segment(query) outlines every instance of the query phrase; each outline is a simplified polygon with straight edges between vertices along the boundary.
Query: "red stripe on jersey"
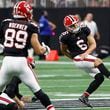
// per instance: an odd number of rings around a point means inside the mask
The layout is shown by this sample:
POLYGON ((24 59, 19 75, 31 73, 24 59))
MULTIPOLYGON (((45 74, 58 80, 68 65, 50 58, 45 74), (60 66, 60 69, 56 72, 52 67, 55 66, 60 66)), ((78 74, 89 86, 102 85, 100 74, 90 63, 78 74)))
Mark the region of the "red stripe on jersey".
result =
POLYGON ((29 63, 27 59, 27 64, 28 66, 31 70, 38 84, 38 79, 35 74, 36 74, 33 70, 31 65, 29 63))
POLYGON ((78 58, 80 59, 73 59, 76 61, 84 61, 95 62, 95 59, 90 59, 86 58, 82 60, 83 59, 78 58))
POLYGON ((8 99, 1 97, 0 96, 0 100, 8 103, 12 103, 12 101, 8 100, 8 99))

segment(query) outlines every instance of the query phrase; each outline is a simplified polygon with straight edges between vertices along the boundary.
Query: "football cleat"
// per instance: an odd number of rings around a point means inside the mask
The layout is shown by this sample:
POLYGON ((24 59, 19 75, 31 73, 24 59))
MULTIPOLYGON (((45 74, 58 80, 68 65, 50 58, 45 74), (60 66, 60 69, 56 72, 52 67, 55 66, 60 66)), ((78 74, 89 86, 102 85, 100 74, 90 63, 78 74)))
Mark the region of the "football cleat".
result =
POLYGON ((91 104, 89 102, 88 97, 86 97, 82 95, 79 99, 79 101, 83 103, 85 105, 89 107, 93 108, 91 104))

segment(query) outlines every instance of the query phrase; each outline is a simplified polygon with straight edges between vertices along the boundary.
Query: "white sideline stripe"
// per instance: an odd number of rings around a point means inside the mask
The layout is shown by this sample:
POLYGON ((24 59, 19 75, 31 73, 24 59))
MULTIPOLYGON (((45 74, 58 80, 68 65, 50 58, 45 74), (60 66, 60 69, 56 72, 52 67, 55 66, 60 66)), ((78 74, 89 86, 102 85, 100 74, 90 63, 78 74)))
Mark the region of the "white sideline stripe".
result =
MULTIPOLYGON (((68 62, 64 61, 37 61, 34 63, 39 64, 73 64, 73 62, 69 61, 71 62, 67 61, 68 62)), ((110 65, 110 62, 104 62, 105 65, 110 65)))
MULTIPOLYGON (((59 93, 55 93, 57 94, 53 93, 57 96, 72 96, 76 97, 77 96, 78 97, 82 95, 83 94, 69 94, 59 93)), ((95 97, 110 97, 110 94, 93 94, 90 96, 95 97)))
POLYGON ((69 77, 82 77, 84 75, 79 74, 67 75, 63 74, 63 75, 58 74, 54 75, 50 74, 52 75, 39 75, 38 77, 42 78, 45 77, 58 77, 56 76, 60 77, 58 76, 69 77))
MULTIPOLYGON (((69 64, 67 65, 72 64, 74 63, 70 61, 35 61, 36 64, 69 64)), ((105 65, 110 65, 110 62, 104 62, 105 65)), ((0 63, 2 63, 2 60, 0 60, 0 63)))
MULTIPOLYGON (((68 100, 66 101, 71 100, 73 101, 78 100, 78 99, 80 96, 77 98, 67 98, 63 99, 65 98, 61 99, 62 98, 58 99, 59 98, 55 99, 52 99, 52 101, 63 101, 68 100)), ((88 99, 110 99, 110 97, 91 97, 88 99)))
MULTIPOLYGON (((73 88, 78 88, 77 84, 76 86, 41 86, 44 88, 51 88, 49 89, 56 88, 65 88, 66 87, 71 88, 75 89, 73 88)), ((110 87, 110 85, 105 85, 102 87, 110 87)), ((87 87, 87 85, 82 85, 84 86, 79 86, 82 87, 87 87)), ((29 92, 26 90, 24 90, 24 92, 29 92)))

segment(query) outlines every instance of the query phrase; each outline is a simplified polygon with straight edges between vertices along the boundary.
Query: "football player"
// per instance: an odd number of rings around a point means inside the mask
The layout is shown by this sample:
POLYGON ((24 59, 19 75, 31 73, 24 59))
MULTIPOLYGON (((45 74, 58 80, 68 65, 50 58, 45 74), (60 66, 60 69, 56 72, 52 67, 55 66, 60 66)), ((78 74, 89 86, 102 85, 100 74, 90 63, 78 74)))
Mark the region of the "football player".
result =
POLYGON ((93 36, 90 33, 90 29, 82 24, 82 26, 79 22, 78 18, 76 16, 72 15, 69 15, 64 18, 64 26, 66 30, 65 32, 61 33, 60 38, 59 36, 60 46, 61 50, 63 54, 70 58, 78 68, 80 68, 84 70, 91 75, 94 79, 89 85, 89 86, 85 91, 81 97, 79 99, 81 102, 90 107, 92 107, 92 106, 88 100, 88 97, 102 84, 104 80, 104 76, 107 76, 105 77, 110 78, 110 72, 106 68, 103 63, 101 59, 98 58, 91 55, 90 55, 92 52, 96 47, 96 43, 93 36))
MULTIPOLYGON (((2 91, 10 96, 10 97, 16 101, 18 106, 20 107, 18 108, 24 108, 25 104, 25 102, 34 102, 38 100, 35 96, 31 97, 33 96, 22 96, 24 95, 20 94, 19 89, 19 84, 21 84, 21 80, 17 77, 15 75, 6 87, 4 91, 2 91)), ((35 63, 33 66, 33 61, 31 57, 27 57, 27 61, 33 69, 34 67, 35 69, 35 63)), ((3 52, 4 48, 3 44, 0 44, 0 54, 3 55, 3 52)))
MULTIPOLYGON (((50 100, 47 94, 43 92, 43 91, 39 85, 38 80, 36 75, 30 66, 31 65, 28 65, 26 57, 27 57, 28 53, 28 46, 32 45, 33 48, 36 54, 42 54, 46 55, 48 54, 50 50, 48 46, 44 45, 43 46, 39 43, 38 38, 38 29, 37 25, 31 22, 33 16, 32 13, 32 8, 30 4, 28 2, 24 1, 20 1, 15 4, 13 11, 13 19, 7 19, 2 22, 0 28, 0 38, 3 39, 4 51, 4 56, 2 65, 0 71, 0 91, 2 91, 6 84, 10 83, 9 82, 12 78, 14 76, 18 77, 21 81, 31 89, 34 94, 40 101, 44 107, 48 110, 55 110, 55 109, 50 100)), ((9 96, 8 94, 2 93, 0 96, 1 97, 0 100, 2 102, 4 102, 3 98, 6 102, 7 98, 10 102, 14 102, 9 96)))

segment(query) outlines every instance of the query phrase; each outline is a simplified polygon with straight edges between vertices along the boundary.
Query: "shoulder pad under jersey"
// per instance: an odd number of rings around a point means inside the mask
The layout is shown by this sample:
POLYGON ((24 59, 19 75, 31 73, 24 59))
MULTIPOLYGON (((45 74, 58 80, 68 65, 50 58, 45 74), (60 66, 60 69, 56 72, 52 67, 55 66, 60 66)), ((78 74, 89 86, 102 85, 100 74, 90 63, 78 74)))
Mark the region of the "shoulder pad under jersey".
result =
POLYGON ((12 19, 7 19, 3 20, 3 22, 10 21, 12 21, 12 19))
POLYGON ((60 40, 64 37, 62 36, 65 36, 70 32, 66 31, 64 32, 62 32, 59 37, 59 41, 60 40))
POLYGON ((30 23, 36 27, 38 27, 38 24, 33 22, 30 23))

